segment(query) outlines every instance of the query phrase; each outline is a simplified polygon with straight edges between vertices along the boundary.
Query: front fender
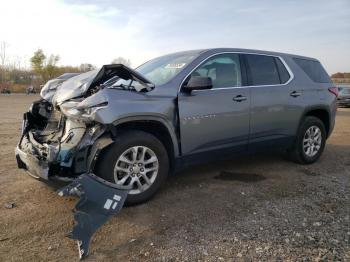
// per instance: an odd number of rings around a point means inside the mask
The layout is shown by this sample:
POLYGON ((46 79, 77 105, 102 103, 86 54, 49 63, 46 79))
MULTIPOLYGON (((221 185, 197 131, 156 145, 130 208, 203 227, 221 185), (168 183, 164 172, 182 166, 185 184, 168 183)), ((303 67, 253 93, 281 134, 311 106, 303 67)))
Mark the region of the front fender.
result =
POLYGON ((171 139, 174 151, 174 156, 177 157, 180 155, 179 145, 178 145, 176 133, 172 124, 167 120, 163 117, 161 115, 157 116, 151 115, 138 115, 136 116, 130 116, 121 118, 114 121, 113 124, 115 126, 126 123, 130 123, 140 121, 150 121, 157 122, 165 127, 169 134, 171 139))

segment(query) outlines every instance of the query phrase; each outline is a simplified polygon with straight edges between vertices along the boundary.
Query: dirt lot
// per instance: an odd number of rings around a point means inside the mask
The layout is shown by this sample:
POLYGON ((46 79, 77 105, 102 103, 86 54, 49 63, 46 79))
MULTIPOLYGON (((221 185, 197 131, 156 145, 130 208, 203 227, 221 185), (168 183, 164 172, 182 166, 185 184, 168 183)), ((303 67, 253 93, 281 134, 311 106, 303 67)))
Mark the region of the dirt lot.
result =
MULTIPOLYGON (((227 261, 274 260, 307 261, 330 260, 350 261, 350 109, 338 109, 336 127, 319 162, 310 166, 302 166, 289 162, 279 155, 270 155, 248 156, 227 161, 208 164, 186 170, 170 178, 161 192, 152 201, 139 206, 126 208, 116 217, 112 219, 95 234, 91 245, 90 256, 86 261, 227 261)), ((58 197, 52 188, 26 175, 25 172, 17 169, 14 157, 14 148, 19 137, 22 114, 36 97, 21 95, 0 95, 1 126, 0 132, 0 261, 76 261, 78 256, 75 242, 65 237, 66 233, 72 228, 73 221, 71 210, 77 200, 58 197), (15 207, 9 210, 3 206, 9 202, 15 202, 15 207)))

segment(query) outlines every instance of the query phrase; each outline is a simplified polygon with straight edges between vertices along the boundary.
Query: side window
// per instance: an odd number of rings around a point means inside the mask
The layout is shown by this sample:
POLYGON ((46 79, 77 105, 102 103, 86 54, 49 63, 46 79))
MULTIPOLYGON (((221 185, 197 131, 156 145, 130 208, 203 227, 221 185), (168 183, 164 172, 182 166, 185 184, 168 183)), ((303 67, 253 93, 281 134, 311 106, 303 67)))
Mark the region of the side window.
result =
POLYGON ((275 60, 278 70, 281 82, 281 84, 283 84, 287 82, 290 78, 290 74, 288 72, 286 68, 279 58, 276 57, 275 60))
POLYGON ((213 84, 213 88, 237 87, 242 86, 241 71, 239 58, 239 54, 220 54, 210 58, 201 65, 193 72, 192 72, 191 76, 196 76, 211 77, 213 84))
POLYGON ((303 70, 314 82, 321 83, 329 83, 331 82, 330 78, 325 70, 320 63, 321 62, 306 59, 298 58, 294 58, 294 60, 303 70))
POLYGON ((275 61, 274 57, 270 56, 260 55, 254 55, 249 54, 245 55, 248 67, 249 85, 273 85, 280 84, 280 80, 279 75, 275 61))

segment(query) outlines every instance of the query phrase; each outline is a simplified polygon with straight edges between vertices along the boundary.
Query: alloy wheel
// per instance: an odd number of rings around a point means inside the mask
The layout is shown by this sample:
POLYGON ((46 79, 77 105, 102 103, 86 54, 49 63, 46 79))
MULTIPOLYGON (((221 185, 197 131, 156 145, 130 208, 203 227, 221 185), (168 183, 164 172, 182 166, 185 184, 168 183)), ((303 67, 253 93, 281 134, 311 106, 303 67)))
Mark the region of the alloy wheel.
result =
POLYGON ((319 127, 318 127, 314 125, 307 129, 304 135, 303 142, 303 150, 306 156, 310 157, 314 157, 319 151, 321 147, 322 141, 322 133, 319 127))
POLYGON ((149 188, 154 182, 157 176, 159 169, 159 164, 158 159, 154 151, 149 148, 145 146, 133 146, 122 153, 117 160, 114 169, 114 179, 117 186, 121 189, 130 189, 129 194, 139 194, 143 192, 149 188))

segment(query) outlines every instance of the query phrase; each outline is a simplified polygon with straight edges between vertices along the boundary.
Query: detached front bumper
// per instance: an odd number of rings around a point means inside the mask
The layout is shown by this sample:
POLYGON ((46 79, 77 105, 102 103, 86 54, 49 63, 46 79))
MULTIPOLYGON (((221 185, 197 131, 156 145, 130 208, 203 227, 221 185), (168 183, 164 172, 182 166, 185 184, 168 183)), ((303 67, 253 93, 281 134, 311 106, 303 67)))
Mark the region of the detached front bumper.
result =
POLYGON ((65 187, 60 189, 57 193, 61 196, 78 196, 80 199, 73 210, 76 223, 73 229, 68 236, 77 241, 79 252, 79 258, 82 259, 88 255, 89 251, 90 240, 95 231, 105 223, 113 216, 120 212, 127 197, 129 190, 120 190, 113 184, 98 177, 91 173, 81 175, 70 184, 65 187))

